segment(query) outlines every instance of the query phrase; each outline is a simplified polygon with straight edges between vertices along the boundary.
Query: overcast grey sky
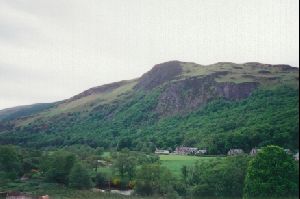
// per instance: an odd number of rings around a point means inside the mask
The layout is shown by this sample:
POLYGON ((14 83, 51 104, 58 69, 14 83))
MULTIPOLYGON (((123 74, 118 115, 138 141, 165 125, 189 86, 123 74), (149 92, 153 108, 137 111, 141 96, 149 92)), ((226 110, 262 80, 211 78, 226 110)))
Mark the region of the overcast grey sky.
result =
POLYGON ((13 106, 41 102, 50 102, 68 98, 91 87, 125 79, 131 79, 139 76, 150 69, 154 64, 171 60, 178 60, 196 62, 202 64, 209 64, 221 61, 228 61, 240 63, 251 61, 276 64, 282 63, 299 66, 299 19, 299 0, 145 0, 0 0, 0 109, 13 106))

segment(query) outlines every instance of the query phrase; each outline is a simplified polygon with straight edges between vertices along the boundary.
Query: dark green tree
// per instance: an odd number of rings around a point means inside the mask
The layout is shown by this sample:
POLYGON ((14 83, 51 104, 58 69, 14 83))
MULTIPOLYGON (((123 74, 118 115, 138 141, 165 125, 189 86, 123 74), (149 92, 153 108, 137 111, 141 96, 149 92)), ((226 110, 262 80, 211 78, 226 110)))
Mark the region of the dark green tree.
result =
POLYGON ((257 197, 269 197, 288 196, 297 194, 299 185, 298 175, 299 176, 297 164, 296 163, 292 156, 287 154, 283 149, 277 146, 268 146, 264 148, 257 155, 254 159, 250 161, 249 166, 247 171, 247 175, 245 183, 244 193, 246 198, 257 197))
POLYGON ((21 163, 19 155, 17 149, 13 146, 0 146, 0 179, 12 179, 12 180, 17 178, 21 171, 21 163))
POLYGON ((137 161, 135 156, 134 156, 127 150, 122 150, 122 152, 117 153, 116 157, 115 155, 115 160, 113 164, 114 167, 118 172, 122 179, 124 179, 124 177, 128 177, 130 180, 134 177, 136 169, 136 165, 137 161))
POLYGON ((188 170, 188 169, 186 165, 184 165, 181 169, 181 171, 183 182, 186 187, 187 184, 188 170))
POLYGON ((107 177, 104 173, 97 173, 95 177, 93 178, 93 182, 94 181, 96 186, 99 188, 103 187, 107 185, 108 178, 107 177))
POLYGON ((44 163, 42 166, 46 174, 46 177, 48 181, 53 182, 68 184, 68 179, 70 172, 76 161, 76 157, 74 154, 64 151, 58 151, 48 156, 44 163))
POLYGON ((228 197, 237 198, 242 196, 246 171, 249 159, 247 156, 237 156, 235 157, 229 157, 225 158, 213 159, 206 161, 202 161, 197 163, 193 166, 188 168, 186 172, 187 186, 187 192, 193 197, 199 196, 204 197, 228 197))
POLYGON ((138 170, 136 178, 136 185, 135 190, 138 194, 148 196, 157 194, 162 195, 168 196, 172 196, 176 195, 176 194, 173 187, 174 180, 175 180, 170 172, 170 171, 163 167, 162 167, 158 164, 148 164, 144 165, 138 170))
POLYGON ((87 189, 91 187, 91 185, 92 185, 90 176, 86 168, 84 168, 81 164, 77 163, 76 163, 71 170, 69 177, 69 186, 78 189, 87 189))

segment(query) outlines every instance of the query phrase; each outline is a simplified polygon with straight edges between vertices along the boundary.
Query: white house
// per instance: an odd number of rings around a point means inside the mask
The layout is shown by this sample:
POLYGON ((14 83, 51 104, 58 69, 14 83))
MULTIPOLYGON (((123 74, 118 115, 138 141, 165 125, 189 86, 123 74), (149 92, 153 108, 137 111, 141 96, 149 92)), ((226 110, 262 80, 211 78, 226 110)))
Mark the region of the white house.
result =
POLYGON ((299 152, 298 152, 294 155, 294 159, 297 161, 299 161, 299 152))
POLYGON ((196 155, 203 155, 207 154, 207 150, 203 149, 205 150, 198 150, 196 153, 196 155))
POLYGON ((170 151, 166 150, 164 150, 156 149, 155 154, 164 155, 169 155, 170 153, 170 151))
POLYGON ((250 153, 251 156, 255 156, 257 153, 261 151, 261 149, 253 148, 250 153))
POLYGON ((244 154, 244 151, 241 149, 230 149, 228 152, 228 156, 231 156, 244 154))

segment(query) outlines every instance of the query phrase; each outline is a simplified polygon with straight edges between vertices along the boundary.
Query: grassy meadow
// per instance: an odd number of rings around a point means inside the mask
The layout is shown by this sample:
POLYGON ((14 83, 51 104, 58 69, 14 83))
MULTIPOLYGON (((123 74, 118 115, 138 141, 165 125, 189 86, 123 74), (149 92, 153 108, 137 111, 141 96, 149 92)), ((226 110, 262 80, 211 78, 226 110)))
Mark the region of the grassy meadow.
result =
MULTIPOLYGON (((219 157, 204 156, 204 157, 191 156, 179 155, 160 155, 160 161, 161 165, 169 169, 175 176, 180 177, 181 173, 181 168, 184 166, 191 166, 195 164, 196 162, 201 161, 208 161, 219 158, 223 158, 221 156, 219 157)), ((112 175, 112 168, 108 167, 99 167, 98 170, 98 172, 104 173, 110 175, 112 175)), ((110 156, 109 152, 105 152, 103 156, 108 157, 110 156)))
POLYGON ((195 164, 196 162, 201 161, 209 161, 213 159, 219 158, 223 158, 221 157, 201 157, 193 156, 175 155, 160 155, 160 160, 161 164, 167 168, 175 175, 179 177, 181 174, 181 168, 184 166, 191 166, 195 164))

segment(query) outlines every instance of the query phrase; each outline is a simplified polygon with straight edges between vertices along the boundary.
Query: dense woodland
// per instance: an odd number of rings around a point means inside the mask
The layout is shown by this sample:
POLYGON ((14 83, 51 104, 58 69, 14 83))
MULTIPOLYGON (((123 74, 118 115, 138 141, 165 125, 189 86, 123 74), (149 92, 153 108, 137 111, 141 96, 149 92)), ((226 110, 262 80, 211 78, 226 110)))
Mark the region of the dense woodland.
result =
POLYGON ((98 106, 97 110, 92 111, 87 116, 80 112, 61 115, 48 121, 37 121, 22 128, 17 128, 0 134, 0 143, 5 144, 18 144, 26 147, 39 148, 59 148, 76 144, 84 144, 95 148, 100 146, 109 149, 116 149, 128 148, 132 150, 148 152, 153 151, 155 147, 172 149, 181 145, 198 147, 207 149, 210 154, 224 154, 231 148, 241 148, 248 152, 253 148, 274 144, 294 150, 299 149, 299 89, 294 87, 280 86, 275 88, 259 89, 248 98, 238 101, 230 101, 222 99, 216 100, 190 113, 166 117, 161 117, 153 112, 160 90, 156 89, 149 93, 138 93, 121 102, 98 106), (113 114, 113 118, 109 115, 113 114))

